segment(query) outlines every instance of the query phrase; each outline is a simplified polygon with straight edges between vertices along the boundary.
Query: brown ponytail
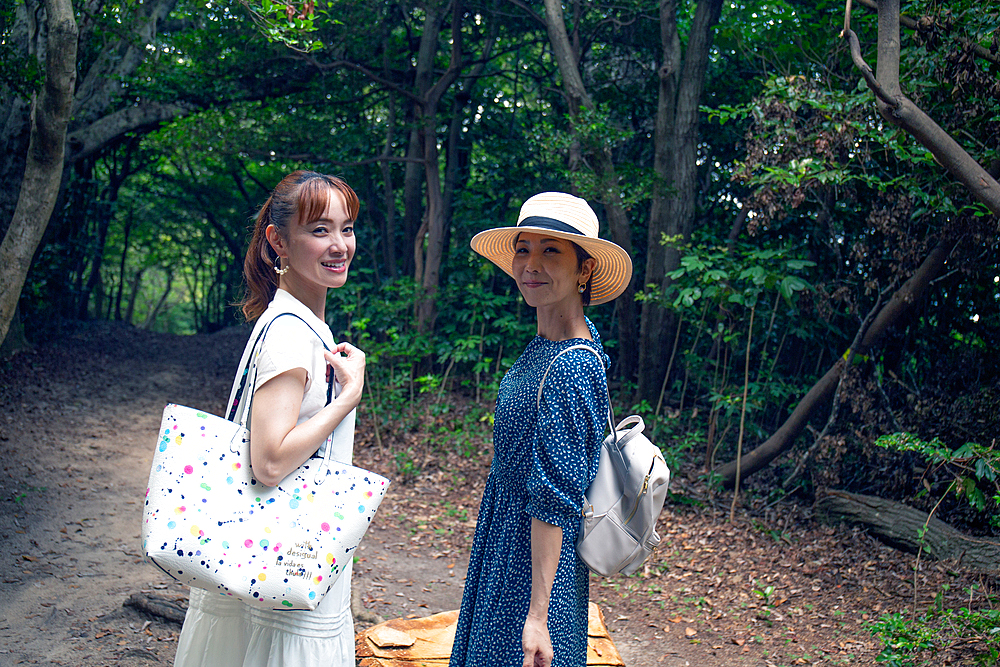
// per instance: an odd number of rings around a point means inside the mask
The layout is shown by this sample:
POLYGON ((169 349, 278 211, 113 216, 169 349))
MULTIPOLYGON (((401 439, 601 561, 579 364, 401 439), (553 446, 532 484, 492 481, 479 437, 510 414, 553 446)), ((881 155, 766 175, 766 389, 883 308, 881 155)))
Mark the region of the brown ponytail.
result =
POLYGON ((293 221, 305 224, 319 218, 326 209, 331 190, 336 190, 343 195, 351 221, 356 220, 359 210, 359 199, 347 183, 338 178, 309 171, 298 170, 284 177, 265 202, 257 214, 251 240, 244 262, 244 272, 247 288, 245 297, 240 305, 247 320, 254 320, 264 312, 278 288, 278 277, 274 270, 277 255, 267 239, 265 231, 269 225, 274 225, 279 234, 287 238, 289 224, 293 221))

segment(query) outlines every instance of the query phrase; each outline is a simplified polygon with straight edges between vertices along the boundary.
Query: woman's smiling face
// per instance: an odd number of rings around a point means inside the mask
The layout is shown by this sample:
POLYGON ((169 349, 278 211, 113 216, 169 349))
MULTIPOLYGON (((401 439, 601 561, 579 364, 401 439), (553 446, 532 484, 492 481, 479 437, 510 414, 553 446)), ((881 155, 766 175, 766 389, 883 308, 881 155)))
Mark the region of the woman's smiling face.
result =
POLYGON ((581 299, 578 286, 588 280, 593 269, 594 259, 584 260, 584 267, 580 268, 576 252, 571 241, 530 232, 519 233, 515 246, 515 252, 512 262, 512 270, 520 291, 528 305, 536 308, 554 306, 581 306, 581 299))
POLYGON ((327 207, 317 219, 289 225, 287 235, 276 249, 282 257, 281 266, 290 270, 280 278, 283 286, 294 294, 296 287, 311 289, 324 289, 341 287, 346 283, 349 267, 356 250, 356 238, 354 234, 354 222, 350 218, 344 198, 337 190, 330 188, 327 207))

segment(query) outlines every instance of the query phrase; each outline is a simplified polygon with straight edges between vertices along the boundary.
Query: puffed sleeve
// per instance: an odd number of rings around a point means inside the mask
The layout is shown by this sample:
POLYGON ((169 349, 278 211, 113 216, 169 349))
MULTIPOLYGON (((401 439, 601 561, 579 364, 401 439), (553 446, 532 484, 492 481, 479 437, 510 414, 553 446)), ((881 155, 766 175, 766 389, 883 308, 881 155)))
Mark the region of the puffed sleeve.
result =
POLYGON ((257 359, 257 371, 255 388, 258 388, 270 379, 291 369, 300 368, 305 369, 307 376, 304 391, 308 393, 313 379, 314 361, 318 355, 322 356, 322 341, 310 331, 307 325, 293 317, 279 317, 273 322, 261 342, 257 359))
POLYGON ((595 354, 582 350, 573 350, 560 357, 551 368, 544 384, 533 448, 533 462, 527 483, 528 499, 527 514, 547 523, 559 526, 566 532, 574 533, 579 527, 584 494, 595 475, 607 419, 608 402, 605 372, 595 354))

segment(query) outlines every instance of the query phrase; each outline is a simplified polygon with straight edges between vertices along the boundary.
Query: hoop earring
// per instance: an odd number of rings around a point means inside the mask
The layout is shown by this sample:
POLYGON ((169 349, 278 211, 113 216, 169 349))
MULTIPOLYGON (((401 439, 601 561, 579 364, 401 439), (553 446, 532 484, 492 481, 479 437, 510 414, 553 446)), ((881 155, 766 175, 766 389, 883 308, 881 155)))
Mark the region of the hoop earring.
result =
POLYGON ((581 295, 582 294, 586 291, 586 283, 584 283, 578 285, 578 291, 581 295))
POLYGON ((284 275, 288 272, 289 268, 288 266, 283 268, 279 268, 281 258, 277 256, 273 267, 275 272, 280 276, 284 275))

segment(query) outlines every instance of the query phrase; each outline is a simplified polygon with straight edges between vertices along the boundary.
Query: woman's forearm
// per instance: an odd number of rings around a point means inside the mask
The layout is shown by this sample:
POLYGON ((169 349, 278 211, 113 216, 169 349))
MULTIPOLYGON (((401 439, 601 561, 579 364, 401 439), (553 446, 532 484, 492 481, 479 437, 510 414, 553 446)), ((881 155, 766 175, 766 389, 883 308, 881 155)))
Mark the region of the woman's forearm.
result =
POLYGON ((530 542, 532 565, 532 581, 529 608, 522 634, 522 647, 524 655, 523 667, 549 667, 553 659, 553 649, 547 626, 549 601, 554 580, 557 571, 562 542, 562 529, 532 517, 530 542))
POLYGON ((542 521, 532 517, 531 526, 532 585, 529 614, 539 618, 547 619, 550 594, 557 569, 562 545, 562 528, 542 521))
POLYGON ((251 414, 251 464, 255 477, 262 483, 269 486, 277 484, 312 455, 325 439, 356 406, 358 402, 352 393, 339 396, 309 419, 296 425, 301 404, 301 395, 306 376, 302 369, 296 369, 273 378, 259 388, 254 398, 254 408, 251 414))

